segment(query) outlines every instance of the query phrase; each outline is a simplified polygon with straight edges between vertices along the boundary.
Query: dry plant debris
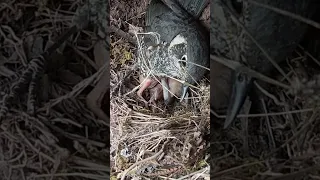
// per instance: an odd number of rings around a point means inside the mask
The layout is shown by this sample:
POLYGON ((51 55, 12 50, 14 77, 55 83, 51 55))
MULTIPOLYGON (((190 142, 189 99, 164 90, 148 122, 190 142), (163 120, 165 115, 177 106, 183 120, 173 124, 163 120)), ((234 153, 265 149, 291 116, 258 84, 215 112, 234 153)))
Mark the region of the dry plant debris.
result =
POLYGON ((27 1, 23 0, 10 1, 6 0, 0 4, 0 98, 1 109, 0 150, 0 179, 100 179, 109 179, 109 129, 108 122, 95 116, 88 108, 86 97, 101 78, 109 63, 101 59, 102 50, 96 50, 97 42, 105 42, 106 35, 100 32, 106 32, 106 14, 98 11, 106 11, 107 7, 100 1, 76 1, 60 0, 56 1, 38 0, 27 1), (104 61, 102 66, 98 61, 104 61))
MULTIPOLYGON (((211 168, 210 174, 212 179, 261 179, 265 180, 286 179, 294 179, 298 180, 313 179, 319 179, 320 175, 319 167, 319 143, 320 103, 319 99, 320 77, 320 57, 318 52, 320 39, 319 36, 320 29, 315 28, 312 34, 307 34, 312 38, 311 41, 315 41, 311 48, 302 48, 300 45, 292 54, 287 57, 287 61, 280 64, 281 69, 286 73, 286 77, 278 75, 273 77, 273 79, 283 84, 289 83, 285 79, 289 78, 293 83, 289 85, 278 87, 270 84, 271 88, 267 90, 255 83, 265 96, 261 101, 264 108, 264 113, 260 114, 249 114, 248 110, 251 105, 248 101, 233 127, 226 130, 219 128, 223 126, 224 115, 220 115, 215 112, 216 116, 212 125, 211 138, 211 158, 210 162, 211 168), (311 49, 316 50, 311 54, 307 51, 311 49)), ((247 0, 252 3, 259 4, 256 0, 247 0)), ((320 23, 313 23, 315 27, 320 27, 320 23)))
POLYGON ((133 32, 136 31, 141 32, 144 26, 144 19, 145 9, 150 0, 140 1, 136 0, 124 1, 112 1, 110 5, 110 22, 113 29, 111 35, 110 89, 111 97, 110 107, 111 145, 111 178, 116 179, 163 179, 167 177, 171 178, 186 179, 209 179, 209 166, 207 162, 209 145, 208 141, 208 137, 210 129, 209 106, 209 80, 205 78, 200 82, 199 89, 194 90, 189 104, 176 104, 175 108, 168 111, 162 100, 147 110, 145 105, 137 96, 136 91, 132 91, 139 85, 138 69, 136 68, 137 58, 137 49, 133 32))

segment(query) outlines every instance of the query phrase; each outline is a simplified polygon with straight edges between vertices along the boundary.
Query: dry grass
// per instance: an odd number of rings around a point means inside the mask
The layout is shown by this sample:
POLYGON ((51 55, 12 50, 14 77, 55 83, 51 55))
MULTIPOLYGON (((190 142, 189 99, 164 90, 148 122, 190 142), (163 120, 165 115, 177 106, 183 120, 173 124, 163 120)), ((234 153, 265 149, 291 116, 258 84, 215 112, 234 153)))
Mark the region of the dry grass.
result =
MULTIPOLYGON (((164 107, 155 108, 151 111, 146 110, 132 89, 138 85, 137 74, 134 65, 136 61, 135 53, 136 47, 129 43, 130 24, 139 27, 143 26, 144 11, 142 5, 135 12, 125 13, 128 9, 136 7, 136 0, 128 7, 120 8, 117 4, 111 5, 111 25, 124 30, 113 37, 113 53, 111 65, 111 94, 112 130, 112 143, 111 156, 113 176, 124 179, 124 174, 133 179, 164 179, 173 175, 182 179, 194 179, 201 178, 208 179, 209 172, 207 163, 210 162, 211 167, 210 174, 213 179, 317 179, 319 173, 318 158, 319 129, 318 124, 320 115, 318 111, 319 103, 319 77, 314 76, 320 72, 319 61, 310 57, 306 51, 298 49, 281 66, 288 75, 295 83, 285 89, 279 87, 271 88, 270 92, 260 88, 266 98, 262 102, 265 107, 265 114, 249 114, 245 111, 250 107, 250 103, 246 103, 244 111, 235 125, 227 130, 221 129, 221 122, 226 116, 218 114, 218 119, 214 119, 212 131, 210 132, 211 148, 210 152, 200 152, 208 147, 206 141, 202 139, 203 135, 207 134, 209 125, 208 114, 209 89, 206 83, 200 86, 207 91, 198 91, 195 97, 205 97, 194 102, 188 107, 177 107, 173 114, 163 116, 164 107), (167 174, 156 174, 158 168, 169 169, 171 165, 175 167, 181 165, 184 170, 163 171, 167 174), (125 54, 130 54, 130 59, 125 60, 125 54), (197 151, 201 156, 197 154, 191 155, 197 151), (210 160, 206 155, 210 154, 210 160)), ((278 76, 276 80, 285 85, 285 78, 278 76)), ((161 106, 161 102, 157 104, 161 106)))
MULTIPOLYGON (((108 179, 110 174, 108 165, 109 159, 109 129, 105 121, 98 120, 86 106, 85 97, 99 79, 104 67, 97 71, 94 60, 93 47, 97 40, 97 36, 95 27, 90 26, 67 40, 59 49, 49 57, 45 72, 37 79, 35 96, 37 100, 34 106, 30 105, 28 89, 23 89, 12 101, 7 114, 1 121, 0 138, 0 179, 81 179, 108 179), (30 113, 34 107, 35 113, 30 113)), ((71 27, 73 18, 78 7, 84 4, 80 1, 26 1, 22 0, 16 1, 6 0, 0 4, 0 57, 0 100, 12 90, 13 85, 27 66, 31 58, 38 55, 51 45, 65 32, 71 27)))
POLYGON ((164 179, 164 177, 180 177, 180 179, 209 179, 209 168, 206 155, 209 144, 203 137, 208 135, 210 130, 209 107, 209 81, 204 79, 200 84, 199 88, 192 93, 194 98, 190 99, 191 104, 177 104, 171 112, 163 106, 163 102, 158 102, 156 106, 146 109, 142 101, 137 97, 136 92, 132 90, 139 85, 138 76, 138 70, 135 66, 137 59, 135 51, 137 47, 129 42, 128 36, 133 28, 141 29, 144 25, 144 16, 146 1, 137 1, 133 0, 128 3, 123 3, 115 1, 111 1, 111 25, 122 30, 125 33, 111 33, 111 78, 111 105, 111 151, 112 171, 112 177, 117 177, 123 179, 125 175, 130 179, 137 179, 141 178, 150 179, 164 179))
MULTIPOLYGON (((97 39, 95 28, 89 27, 69 39, 49 60, 48 68, 38 83, 39 91, 34 115, 29 113, 28 95, 26 89, 13 102, 9 112, 0 124, 0 179, 108 179, 111 167, 111 179, 124 179, 125 175, 132 179, 166 179, 209 179, 209 171, 214 179, 320 179, 319 164, 319 94, 319 77, 314 76, 320 73, 319 61, 311 57, 303 50, 299 49, 281 66, 291 79, 300 79, 293 87, 294 95, 280 88, 272 88, 270 92, 263 91, 268 98, 264 99, 265 113, 256 115, 244 113, 234 126, 227 130, 220 129, 216 124, 212 125, 214 130, 210 133, 209 104, 209 83, 205 78, 194 92, 189 105, 179 104, 169 112, 160 102, 150 110, 145 108, 132 89, 138 86, 135 47, 128 38, 129 24, 138 27, 143 27, 146 1, 131 0, 121 2, 111 0, 111 25, 124 32, 111 33, 110 89, 111 98, 110 107, 111 142, 110 143, 108 122, 97 119, 87 107, 85 101, 87 95, 101 78, 105 66, 98 70, 93 47, 97 39), (209 151, 208 134, 211 138, 211 150, 209 151), (109 153, 111 159, 110 168, 106 165, 109 161, 109 153), (109 152, 109 142, 112 146, 109 152)), ((48 46, 70 27, 76 10, 82 3, 78 1, 73 2, 65 0, 53 1, 14 1, 6 0, 0 6, 0 100, 10 91, 12 83, 15 82, 34 54, 43 46, 48 46)), ((278 77, 277 81, 284 82, 284 77, 278 77)), ((226 117, 221 114, 220 119, 226 117)))
MULTIPOLYGON (((267 90, 259 87, 265 98, 260 100, 265 112, 261 114, 249 114, 248 110, 251 105, 248 100, 242 113, 235 124, 227 130, 219 129, 225 116, 216 114, 216 124, 211 124, 214 128, 211 132, 211 178, 216 179, 266 179, 270 180, 279 179, 320 179, 319 152, 319 125, 320 115, 319 111, 320 103, 319 98, 320 76, 320 63, 315 51, 317 59, 304 49, 299 46, 296 51, 291 55, 287 57, 287 61, 280 64, 281 69, 287 74, 286 78, 290 79, 293 83, 285 89, 272 85, 267 90)), ((267 7, 280 13, 305 22, 310 25, 319 28, 319 24, 295 15, 281 11, 272 7, 267 7)), ((314 29, 309 37, 313 38, 319 41, 319 29, 314 29)), ((279 82, 284 84, 288 83, 283 76, 278 75, 273 78, 279 82)), ((260 4, 253 0, 249 0, 251 3, 260 4)), ((310 48, 319 48, 319 46, 309 47, 310 48)))
MULTIPOLYGON (((251 106, 248 102, 239 118, 233 126, 226 131, 216 127, 211 133, 211 151, 211 176, 215 179, 315 179, 319 178, 319 118, 320 120, 318 93, 310 93, 310 88, 305 84, 315 85, 314 81, 319 83, 319 79, 313 75, 320 73, 320 67, 315 66, 311 67, 310 64, 311 59, 297 51, 294 54, 295 58, 291 57, 287 62, 285 70, 289 75, 289 79, 303 79, 309 83, 296 82, 305 93, 298 93, 294 96, 289 92, 280 88, 269 89, 269 93, 264 88, 265 98, 262 102, 265 108, 265 113, 259 114, 249 114, 245 111, 251 106), (309 71, 302 71, 307 68, 309 71)), ((284 81, 282 77, 277 78, 280 82, 284 81)), ((219 118, 223 119, 225 116, 221 115, 219 118)))

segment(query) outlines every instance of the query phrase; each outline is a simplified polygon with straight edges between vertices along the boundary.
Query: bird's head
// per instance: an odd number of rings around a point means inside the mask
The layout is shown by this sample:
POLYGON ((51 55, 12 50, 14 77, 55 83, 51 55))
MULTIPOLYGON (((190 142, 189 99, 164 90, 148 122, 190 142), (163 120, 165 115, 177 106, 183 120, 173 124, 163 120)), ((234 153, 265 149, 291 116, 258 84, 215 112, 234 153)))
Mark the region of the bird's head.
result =
POLYGON ((138 46, 139 50, 139 66, 143 74, 146 76, 149 74, 159 78, 159 82, 161 81, 164 91, 163 90, 165 102, 172 102, 173 93, 177 96, 181 96, 182 92, 184 91, 180 83, 188 82, 188 56, 187 49, 188 45, 186 37, 179 35, 173 38, 171 42, 160 41, 156 33, 148 34, 142 38, 138 46))
POLYGON ((150 73, 156 76, 163 77, 175 78, 182 81, 186 81, 187 71, 186 66, 188 58, 187 57, 187 42, 185 37, 178 35, 170 42, 162 41, 153 35, 150 36, 146 36, 143 39, 142 46, 139 47, 139 63, 140 67, 145 73, 152 72, 150 73))

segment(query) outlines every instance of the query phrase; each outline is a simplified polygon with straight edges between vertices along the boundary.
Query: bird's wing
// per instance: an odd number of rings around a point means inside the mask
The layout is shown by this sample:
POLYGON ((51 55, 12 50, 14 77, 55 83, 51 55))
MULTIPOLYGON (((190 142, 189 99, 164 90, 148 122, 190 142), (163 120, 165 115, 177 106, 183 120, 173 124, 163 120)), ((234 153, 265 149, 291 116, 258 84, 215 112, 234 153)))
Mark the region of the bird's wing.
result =
POLYGON ((209 3, 209 0, 178 0, 179 2, 185 10, 195 18, 198 19, 201 15, 201 14, 205 8, 209 3))

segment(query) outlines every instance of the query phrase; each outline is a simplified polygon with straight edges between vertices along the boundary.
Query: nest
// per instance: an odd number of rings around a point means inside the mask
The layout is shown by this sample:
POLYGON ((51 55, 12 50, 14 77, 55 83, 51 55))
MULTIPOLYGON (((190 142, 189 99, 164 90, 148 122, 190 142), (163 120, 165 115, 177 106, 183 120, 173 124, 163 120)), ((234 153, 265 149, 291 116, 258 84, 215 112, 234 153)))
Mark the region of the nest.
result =
MULTIPOLYGON (((126 177, 130 179, 155 179, 163 177, 179 177, 182 179, 209 179, 209 167, 207 162, 209 145, 207 140, 210 126, 209 109, 209 82, 205 79, 199 83, 198 89, 192 91, 193 97, 190 104, 181 104, 177 103, 169 113, 162 100, 155 106, 148 110, 137 96, 135 90, 139 87, 138 72, 142 70, 135 67, 140 62, 140 67, 145 68, 145 72, 150 72, 153 66, 145 57, 146 47, 144 44, 132 44, 126 37, 135 35, 137 29, 142 29, 144 22, 144 16, 139 15, 145 13, 145 6, 141 6, 140 1, 131 1, 130 5, 123 7, 122 2, 118 3, 114 0, 111 4, 111 26, 119 28, 128 35, 116 33, 111 34, 111 102, 111 149, 112 177, 122 179, 126 177), (121 15, 124 12, 129 12, 125 15, 131 20, 125 22, 125 16, 121 15), (134 9, 133 13, 128 9, 134 9), (139 59, 146 61, 139 62, 139 59)), ((137 40, 147 34, 141 33, 137 40)), ((139 42, 144 42, 141 38, 139 42)))
POLYGON ((144 75, 144 77, 152 77, 160 83, 157 77, 168 77, 172 79, 176 80, 181 83, 185 83, 180 79, 185 77, 184 70, 178 71, 179 67, 175 64, 173 58, 171 62, 168 62, 168 60, 171 55, 168 51, 169 51, 167 42, 160 42, 161 36, 159 33, 155 32, 140 33, 134 32, 135 36, 137 40, 137 63, 140 73, 144 75))
MULTIPOLYGON (((319 90, 319 79, 316 75, 320 73, 319 61, 311 57, 307 51, 299 48, 284 62, 279 66, 288 74, 287 78, 294 82, 286 89, 274 86, 267 91, 264 87, 259 87, 265 98, 260 100, 264 108, 264 114, 251 114, 247 111, 251 106, 250 102, 246 103, 243 111, 234 125, 228 131, 220 128, 225 116, 220 114, 217 121, 211 124, 212 128, 210 135, 210 159, 197 160, 198 164, 210 162, 210 168, 211 178, 216 179, 312 179, 319 178, 319 108, 318 94, 319 90)), ((114 158, 115 163, 113 172, 122 178, 124 173, 134 179, 152 179, 156 177, 165 178, 174 173, 168 170, 166 174, 157 174, 156 169, 160 167, 166 169, 167 159, 157 153, 162 153, 177 157, 178 163, 172 161, 168 164, 188 164, 186 156, 189 160, 193 157, 184 155, 173 141, 166 141, 162 139, 174 135, 174 139, 178 139, 182 142, 186 141, 200 149, 204 146, 200 143, 192 143, 197 140, 196 136, 181 136, 171 132, 179 132, 180 124, 184 125, 183 121, 179 121, 179 125, 175 126, 170 120, 182 117, 179 110, 174 110, 176 116, 157 114, 147 111, 143 107, 135 105, 140 102, 133 95, 126 98, 122 95, 129 90, 117 90, 118 95, 112 95, 120 102, 111 104, 116 108, 114 116, 117 123, 118 138, 113 138, 114 146, 112 157, 114 158), (125 116, 120 114, 126 112, 125 116)), ((201 168, 194 167, 193 172, 175 171, 179 177, 187 179, 196 178, 199 173, 205 171, 208 166, 201 168)), ((279 82, 286 84, 286 80, 281 76, 272 76, 279 82)), ((195 126, 201 130, 194 131, 194 135, 203 132, 199 124, 195 126)), ((183 109, 182 113, 188 115, 187 110, 183 109)), ((195 116, 189 116, 188 121, 192 120, 195 116)), ((119 26, 127 31, 126 26, 119 26)), ((208 118, 203 116, 198 115, 199 118, 208 118)), ((191 112, 197 114, 193 108, 191 112)), ((122 73, 122 78, 124 75, 129 73, 122 73)), ((203 105, 203 109, 208 108, 203 105)))

